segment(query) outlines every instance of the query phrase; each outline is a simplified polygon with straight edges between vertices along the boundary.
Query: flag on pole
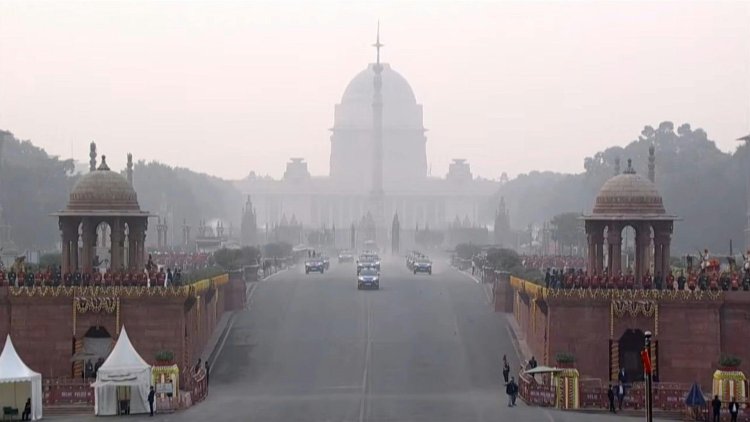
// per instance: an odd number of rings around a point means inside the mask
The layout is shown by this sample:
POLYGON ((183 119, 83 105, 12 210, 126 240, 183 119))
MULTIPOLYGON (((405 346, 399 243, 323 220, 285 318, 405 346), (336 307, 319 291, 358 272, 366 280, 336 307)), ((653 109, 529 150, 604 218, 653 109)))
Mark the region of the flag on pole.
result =
POLYGON ((641 359, 643 364, 644 370, 646 374, 651 375, 652 371, 652 367, 650 355, 648 350, 644 348, 641 352, 641 359))

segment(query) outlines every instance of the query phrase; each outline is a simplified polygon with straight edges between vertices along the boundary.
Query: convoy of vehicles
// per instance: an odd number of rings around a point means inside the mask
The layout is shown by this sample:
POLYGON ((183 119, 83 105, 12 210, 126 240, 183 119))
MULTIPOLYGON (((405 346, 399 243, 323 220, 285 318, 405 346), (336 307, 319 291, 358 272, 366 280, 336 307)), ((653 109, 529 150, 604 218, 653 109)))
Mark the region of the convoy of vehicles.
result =
MULTIPOLYGON (((356 259, 357 290, 372 289, 379 290, 380 284, 380 273, 381 261, 379 255, 375 252, 371 250, 364 250, 356 259)), ((330 259, 326 256, 312 250, 308 252, 308 259, 305 260, 305 273, 317 272, 323 274, 330 268, 330 259)), ((355 262, 354 254, 347 250, 340 250, 337 257, 339 263, 355 262)), ((431 272, 431 264, 428 272, 431 272)))

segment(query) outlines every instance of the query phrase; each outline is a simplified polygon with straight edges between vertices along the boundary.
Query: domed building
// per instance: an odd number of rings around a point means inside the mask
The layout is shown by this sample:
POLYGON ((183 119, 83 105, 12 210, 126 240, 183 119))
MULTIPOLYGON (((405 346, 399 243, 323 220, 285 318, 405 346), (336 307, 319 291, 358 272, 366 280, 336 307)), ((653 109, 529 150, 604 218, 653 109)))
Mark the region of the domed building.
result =
POLYGON ((106 162, 106 157, 102 155, 101 164, 96 168, 96 159, 95 144, 91 144, 91 154, 90 171, 78 179, 69 196, 69 201, 65 209, 54 214, 59 220, 62 238, 62 273, 77 271, 90 272, 93 268, 137 271, 144 269, 145 239, 149 213, 140 209, 135 190, 132 186, 132 160, 128 158, 128 178, 110 170, 106 162), (105 258, 97 254, 97 244, 106 247, 109 256, 105 258), (102 239, 103 235, 110 238, 102 239))
POLYGON ((639 280, 647 272, 664 276, 669 272, 670 247, 674 221, 679 219, 675 216, 667 214, 662 199, 654 182, 635 173, 630 160, 628 166, 623 173, 615 176, 605 182, 595 199, 592 214, 584 216, 588 245, 588 270, 590 274, 602 274, 605 270, 609 274, 618 274, 623 271, 622 264, 622 231, 627 227, 632 227, 635 231, 635 277, 639 280), (651 246, 653 240, 653 257, 651 246), (649 269, 653 262, 653 270, 649 269))
MULTIPOLYGON (((417 103, 413 90, 405 78, 391 68, 390 64, 384 63, 382 67, 382 97, 383 111, 382 122, 383 144, 383 184, 385 188, 395 187, 399 184, 423 180, 427 175, 426 139, 423 125, 422 106, 417 103)), ((369 64, 367 68, 356 75, 346 88, 340 103, 335 106, 334 117, 331 139, 330 175, 339 184, 353 186, 369 186, 372 162, 368 160, 351 159, 354 157, 370 157, 373 153, 373 128, 374 64, 369 64)))
MULTIPOLYGON (((427 158, 427 140, 423 123, 423 109, 408 81, 389 64, 380 62, 379 58, 357 74, 345 87, 341 100, 334 108, 334 122, 331 130, 329 176, 311 176, 304 158, 291 158, 282 179, 278 180, 254 176, 238 182, 238 188, 252 198, 259 233, 279 225, 285 215, 287 219, 293 217, 307 229, 339 227, 343 228, 358 224, 369 211, 379 222, 377 232, 383 237, 387 236, 385 228, 397 213, 401 228, 408 230, 428 226, 433 229, 447 229, 454 219, 467 220, 475 227, 493 224, 495 206, 489 202, 499 187, 498 182, 474 177, 466 160, 454 158, 445 177, 436 177, 430 173, 427 158)), ((337 244, 349 246, 350 233, 346 230, 337 230, 337 244)), ((401 236, 405 248, 413 236, 401 236)), ((392 243, 385 238, 376 242, 382 246, 392 243)), ((473 239, 477 243, 488 243, 490 239, 473 239)))

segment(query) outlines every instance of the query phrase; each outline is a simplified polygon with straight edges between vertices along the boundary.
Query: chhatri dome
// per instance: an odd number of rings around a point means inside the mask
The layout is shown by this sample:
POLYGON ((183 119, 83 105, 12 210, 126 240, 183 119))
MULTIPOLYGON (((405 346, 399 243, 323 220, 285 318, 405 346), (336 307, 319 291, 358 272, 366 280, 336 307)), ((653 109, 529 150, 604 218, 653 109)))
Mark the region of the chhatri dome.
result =
POLYGON ((71 191, 66 211, 100 211, 141 212, 137 199, 137 194, 128 180, 118 173, 110 170, 106 163, 106 157, 102 155, 102 161, 97 169, 81 176, 71 191))
POLYGON ((662 215, 666 213, 661 195, 653 182, 635 173, 628 159, 628 167, 624 172, 609 179, 601 188, 596 198, 592 214, 597 216, 602 215, 626 215, 630 217, 637 215, 662 215))

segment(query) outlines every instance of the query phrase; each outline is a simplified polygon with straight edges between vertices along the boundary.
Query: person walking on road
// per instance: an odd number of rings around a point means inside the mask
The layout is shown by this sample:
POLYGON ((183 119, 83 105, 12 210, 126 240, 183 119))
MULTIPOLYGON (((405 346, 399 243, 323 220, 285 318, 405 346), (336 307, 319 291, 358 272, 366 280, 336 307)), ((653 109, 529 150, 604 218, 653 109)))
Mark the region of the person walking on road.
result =
POLYGON ((607 393, 607 395, 609 403, 609 411, 613 413, 616 413, 615 404, 615 393, 611 384, 610 383, 607 393))
POLYGON ((507 384, 509 381, 510 366, 509 365, 507 361, 504 361, 502 373, 503 373, 504 382, 507 384))
POLYGON ((718 396, 719 395, 715 395, 715 396, 711 403, 712 405, 713 413, 713 417, 712 421, 715 422, 720 422, 721 406, 721 401, 718 396))
POLYGON ((513 407, 517 404, 515 404, 516 398, 518 391, 518 387, 513 377, 511 377, 509 382, 506 385, 506 394, 508 394, 509 398, 508 407, 513 407))

